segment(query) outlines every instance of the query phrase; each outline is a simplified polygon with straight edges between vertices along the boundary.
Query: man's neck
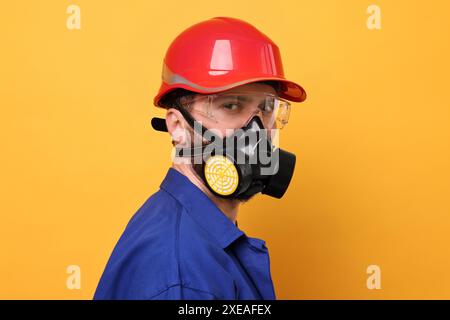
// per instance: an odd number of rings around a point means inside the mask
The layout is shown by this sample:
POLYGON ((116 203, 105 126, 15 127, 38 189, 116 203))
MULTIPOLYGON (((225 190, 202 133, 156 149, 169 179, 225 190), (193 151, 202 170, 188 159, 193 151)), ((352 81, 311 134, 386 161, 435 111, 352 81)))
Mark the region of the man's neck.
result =
POLYGON ((191 165, 187 164, 172 164, 172 167, 184 175, 194 184, 204 192, 216 205, 233 223, 236 223, 239 205, 239 200, 233 199, 229 199, 221 198, 215 195, 206 187, 201 179, 197 175, 191 165))

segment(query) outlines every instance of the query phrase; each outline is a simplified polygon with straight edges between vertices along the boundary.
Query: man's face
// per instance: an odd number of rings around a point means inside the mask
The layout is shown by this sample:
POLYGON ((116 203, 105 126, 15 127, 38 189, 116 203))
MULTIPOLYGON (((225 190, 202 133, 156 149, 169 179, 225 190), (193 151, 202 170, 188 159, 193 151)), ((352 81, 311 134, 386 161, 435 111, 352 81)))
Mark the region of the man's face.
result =
MULTIPOLYGON (((260 118, 261 122, 270 135, 275 132, 276 124, 274 120, 274 107, 276 103, 274 98, 277 94, 276 90, 270 85, 262 83, 251 83, 234 88, 217 94, 207 95, 197 94, 193 96, 186 96, 182 98, 181 104, 190 114, 196 121, 201 123, 203 127, 222 137, 227 136, 247 125, 250 120, 256 116, 260 118)), ((179 111, 175 111, 178 115, 178 120, 182 122, 184 142, 177 145, 181 147, 194 148, 201 145, 205 146, 211 143, 209 139, 200 135, 191 128, 183 117, 179 117, 179 111)), ((190 158, 177 159, 185 163, 189 163, 195 167, 195 165, 190 158)), ((169 121, 168 129, 172 127, 173 122, 169 121)), ((245 201, 249 199, 240 199, 240 201, 245 201)))

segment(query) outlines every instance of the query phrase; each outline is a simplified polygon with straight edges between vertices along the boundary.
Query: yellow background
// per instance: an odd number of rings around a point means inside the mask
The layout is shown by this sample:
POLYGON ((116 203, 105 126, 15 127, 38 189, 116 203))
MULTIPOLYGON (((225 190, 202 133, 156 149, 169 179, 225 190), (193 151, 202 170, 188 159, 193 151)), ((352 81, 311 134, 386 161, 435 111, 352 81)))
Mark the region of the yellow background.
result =
POLYGON ((243 206, 238 224, 248 235, 265 239, 271 254, 272 274, 278 299, 353 298, 450 298, 450 125, 449 75, 450 71, 450 3, 446 1, 346 1, 338 0, 316 1, 143 1, 4 1, 0 6, 0 132, 1 138, 0 183, 0 298, 21 298, 90 299, 112 249, 131 216, 158 187, 170 163, 170 140, 167 135, 153 131, 149 124, 151 117, 165 114, 152 106, 152 99, 159 88, 163 56, 171 41, 184 29, 197 22, 217 16, 231 16, 247 20, 272 38, 280 48, 287 77, 304 85, 308 93, 308 102, 294 106, 289 124, 280 137, 282 147, 297 154, 297 168, 290 188, 283 200, 261 197, 243 206), (382 30, 368 30, 366 8, 374 2, 382 9, 382 30), (66 289, 66 267, 73 264, 81 266, 81 290, 66 289), (81 7, 81 30, 68 30, 66 9, 71 3, 81 7), (368 290, 366 269, 371 263, 381 267, 381 290, 368 290))

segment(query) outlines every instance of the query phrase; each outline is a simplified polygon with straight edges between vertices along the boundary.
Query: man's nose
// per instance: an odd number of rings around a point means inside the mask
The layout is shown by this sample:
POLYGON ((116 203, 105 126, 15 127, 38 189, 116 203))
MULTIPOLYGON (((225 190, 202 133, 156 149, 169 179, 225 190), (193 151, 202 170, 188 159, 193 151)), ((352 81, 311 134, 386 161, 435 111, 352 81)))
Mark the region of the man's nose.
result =
POLYGON ((263 124, 264 124, 264 120, 262 110, 258 108, 254 110, 251 116, 252 119, 254 116, 258 116, 263 124))
POLYGON ((273 129, 274 128, 270 128, 268 123, 266 123, 265 118, 264 118, 262 110, 260 108, 256 108, 258 109, 254 110, 250 118, 251 120, 254 116, 258 116, 260 120, 264 127, 264 129, 269 130, 273 129))

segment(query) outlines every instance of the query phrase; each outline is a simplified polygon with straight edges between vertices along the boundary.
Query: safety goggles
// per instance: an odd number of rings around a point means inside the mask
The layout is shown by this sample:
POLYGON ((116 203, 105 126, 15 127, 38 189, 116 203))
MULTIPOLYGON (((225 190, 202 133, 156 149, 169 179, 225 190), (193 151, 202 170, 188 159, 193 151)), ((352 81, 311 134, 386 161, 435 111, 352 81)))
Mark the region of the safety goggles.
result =
POLYGON ((288 101, 270 93, 256 92, 247 92, 225 92, 213 94, 206 94, 186 95, 179 98, 179 105, 184 108, 197 120, 201 120, 200 117, 205 117, 217 123, 223 124, 232 129, 242 128, 254 115, 259 115, 266 129, 282 129, 288 122, 290 110, 290 104, 288 101))

